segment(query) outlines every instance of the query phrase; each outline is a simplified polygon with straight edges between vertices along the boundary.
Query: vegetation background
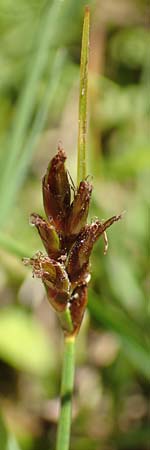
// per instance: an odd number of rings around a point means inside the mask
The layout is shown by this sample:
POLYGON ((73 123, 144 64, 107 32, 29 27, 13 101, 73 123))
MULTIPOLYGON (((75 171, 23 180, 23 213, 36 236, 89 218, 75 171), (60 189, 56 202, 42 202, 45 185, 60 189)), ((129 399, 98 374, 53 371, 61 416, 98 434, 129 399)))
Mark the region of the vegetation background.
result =
MULTIPOLYGON (((91 262, 92 280, 90 286, 88 310, 77 341, 76 369, 71 450, 148 450, 150 439, 150 280, 149 276, 150 248, 149 226, 150 221, 150 0, 93 0, 89 3, 91 7, 91 21, 89 91, 89 174, 92 178, 94 189, 89 221, 93 217, 105 218, 126 210, 124 219, 109 230, 109 253, 104 257, 102 240, 96 245, 91 262)), ((76 164, 80 52, 84 7, 87 1, 81 0, 0 0, 0 205, 0 411, 0 450, 45 450, 54 448, 57 420, 61 371, 62 335, 57 318, 49 306, 41 282, 32 278, 31 271, 23 266, 21 257, 31 255, 41 248, 41 242, 35 230, 28 226, 28 216, 34 211, 43 214, 41 190, 41 180, 50 159, 56 152, 58 141, 62 141, 67 154, 70 173, 76 183, 76 164)))

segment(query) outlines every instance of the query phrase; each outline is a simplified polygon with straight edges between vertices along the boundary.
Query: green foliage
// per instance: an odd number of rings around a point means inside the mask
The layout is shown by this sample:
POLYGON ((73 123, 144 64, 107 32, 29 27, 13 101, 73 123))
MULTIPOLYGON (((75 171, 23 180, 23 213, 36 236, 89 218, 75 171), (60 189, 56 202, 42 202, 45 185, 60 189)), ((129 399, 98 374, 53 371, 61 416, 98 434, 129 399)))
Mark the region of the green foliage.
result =
MULTIPOLYGON (((21 94, 18 101, 13 120, 12 130, 4 142, 4 150, 2 154, 0 192, 2 201, 1 204, 0 223, 3 225, 13 203, 15 195, 23 179, 29 164, 31 160, 37 138, 37 134, 42 131, 48 110, 52 105, 54 101, 62 79, 62 71, 66 62, 72 79, 72 75, 71 64, 68 57, 68 62, 63 56, 63 51, 57 53, 58 48, 63 45, 63 30, 68 17, 69 7, 69 3, 58 2, 54 0, 52 3, 44 5, 41 16, 34 31, 35 35, 32 35, 34 25, 31 26, 32 30, 30 35, 29 29, 24 29, 24 33, 34 42, 34 48, 29 50, 34 54, 31 59, 30 54, 27 61, 26 78, 25 78, 21 94), (45 92, 40 109, 36 114, 28 140, 27 139, 28 129, 34 113, 36 104, 39 86, 42 81, 45 70, 47 68, 47 78, 50 69, 50 75, 45 88, 45 92), (33 37, 36 36, 36 41, 33 37)), ((75 2, 71 1, 70 7, 72 13, 78 12, 78 7, 75 7, 75 2)), ((22 34, 19 24, 19 32, 16 38, 20 41, 22 34)), ((27 28, 32 20, 32 15, 29 22, 27 18, 27 28)), ((30 7, 28 13, 30 16, 30 7)))

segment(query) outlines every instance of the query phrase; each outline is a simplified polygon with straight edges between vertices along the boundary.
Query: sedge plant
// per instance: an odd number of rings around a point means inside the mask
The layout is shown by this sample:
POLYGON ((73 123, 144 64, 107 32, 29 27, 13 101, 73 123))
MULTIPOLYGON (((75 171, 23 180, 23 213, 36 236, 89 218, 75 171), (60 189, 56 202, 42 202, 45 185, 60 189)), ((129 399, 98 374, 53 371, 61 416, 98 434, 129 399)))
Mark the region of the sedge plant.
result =
POLYGON ((46 220, 34 212, 31 216, 31 224, 36 227, 45 247, 47 253, 46 255, 41 252, 37 252, 32 258, 24 258, 24 264, 32 266, 34 276, 41 278, 46 290, 48 300, 58 315, 64 336, 64 348, 61 389, 61 400, 56 443, 56 450, 68 450, 70 441, 71 417, 71 409, 74 381, 75 357, 75 349, 76 337, 79 331, 87 303, 87 291, 90 278, 89 263, 90 255, 94 244, 102 234, 105 244, 104 254, 106 253, 108 245, 106 230, 112 224, 120 219, 121 215, 112 217, 103 222, 98 219, 87 225, 88 210, 92 192, 92 186, 87 177, 86 163, 87 159, 87 103, 88 81, 89 35, 89 10, 88 6, 85 10, 82 39, 80 77, 78 151, 77 188, 71 185, 69 176, 65 166, 66 156, 63 147, 59 144, 57 153, 50 162, 42 181, 43 201, 46 216, 46 220), (74 191, 73 200, 71 198, 71 187, 74 191))

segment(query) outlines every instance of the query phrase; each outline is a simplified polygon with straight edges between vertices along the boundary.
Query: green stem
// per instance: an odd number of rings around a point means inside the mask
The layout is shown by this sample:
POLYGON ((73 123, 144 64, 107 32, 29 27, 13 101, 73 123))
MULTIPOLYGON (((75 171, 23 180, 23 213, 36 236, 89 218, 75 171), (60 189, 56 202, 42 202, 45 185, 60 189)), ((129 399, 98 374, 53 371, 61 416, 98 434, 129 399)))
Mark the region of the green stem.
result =
POLYGON ((87 160, 87 103, 88 81, 88 71, 89 49, 89 28, 90 16, 89 9, 90 8, 86 7, 83 27, 82 42, 81 54, 80 75, 80 87, 79 102, 79 106, 78 139, 78 162, 77 181, 79 185, 80 181, 86 178, 87 172, 86 166, 87 160))
MULTIPOLYGON (((87 174, 86 166, 87 154, 87 100, 88 78, 88 69, 89 47, 89 8, 86 6, 83 27, 82 42, 81 55, 80 78, 79 112, 79 120, 78 143, 78 156, 77 179, 78 185, 81 180, 85 179, 87 174)), ((56 450, 68 450, 70 441, 71 417, 71 406, 74 381, 75 361, 75 336, 68 337, 65 337, 64 344, 64 349, 63 370, 62 374, 61 397, 61 406, 60 413, 57 436, 56 450)), ((70 328, 70 317, 63 316, 63 318, 70 328)))
POLYGON ((58 316, 63 330, 64 329, 69 335, 69 333, 72 334, 73 332, 73 326, 70 310, 67 306, 66 308, 63 312, 57 313, 58 316))
POLYGON ((61 396, 61 407, 59 421, 57 437, 56 450, 68 450, 69 448, 70 437, 71 419, 71 408, 72 408, 71 404, 74 382, 75 358, 75 336, 65 337, 64 342, 64 351, 63 366, 62 373, 61 396))

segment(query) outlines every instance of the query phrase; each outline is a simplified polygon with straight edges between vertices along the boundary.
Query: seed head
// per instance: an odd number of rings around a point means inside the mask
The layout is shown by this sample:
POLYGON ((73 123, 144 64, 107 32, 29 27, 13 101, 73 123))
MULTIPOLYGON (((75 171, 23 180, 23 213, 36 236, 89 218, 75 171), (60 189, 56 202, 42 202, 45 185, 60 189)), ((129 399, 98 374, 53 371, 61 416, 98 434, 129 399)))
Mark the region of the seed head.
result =
MULTIPOLYGON (((71 203, 71 187, 65 165, 66 155, 63 149, 59 146, 57 153, 50 162, 42 183, 43 193, 43 203, 47 220, 43 219, 40 215, 33 213, 30 218, 30 223, 36 227, 46 250, 47 256, 38 251, 33 258, 24 258, 24 264, 32 266, 33 276, 40 278, 44 284, 49 302, 60 316, 67 309, 69 309, 73 327, 72 328, 71 334, 77 334, 80 328, 87 302, 87 289, 90 278, 89 267, 89 260, 94 244, 101 235, 104 237, 105 247, 104 254, 108 247, 106 231, 113 223, 121 219, 122 215, 112 217, 104 222, 97 220, 88 225, 87 220, 92 190, 92 185, 86 180, 81 181, 79 187, 75 190, 73 200, 71 203)), ((66 334, 70 333, 65 325, 63 320, 63 329, 66 334)))

